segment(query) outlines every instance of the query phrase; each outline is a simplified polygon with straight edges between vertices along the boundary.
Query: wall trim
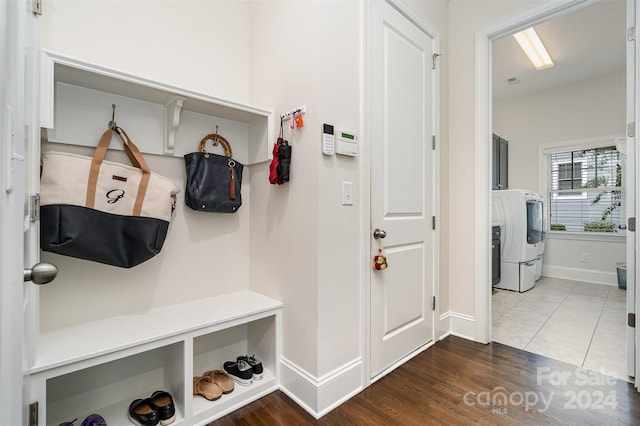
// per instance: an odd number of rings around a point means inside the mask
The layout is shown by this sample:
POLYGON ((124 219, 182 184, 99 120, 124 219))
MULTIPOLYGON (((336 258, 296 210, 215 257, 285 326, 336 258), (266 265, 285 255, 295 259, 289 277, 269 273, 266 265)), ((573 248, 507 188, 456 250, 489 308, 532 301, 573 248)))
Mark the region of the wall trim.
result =
POLYGON ((592 232, 582 232, 560 231, 547 231, 545 236, 547 240, 567 240, 586 241, 609 242, 624 244, 626 244, 626 239, 627 235, 623 233, 614 233, 592 232))
POLYGON ((543 265, 542 275, 545 277, 565 279, 585 282, 617 286, 617 271, 610 272, 599 270, 594 270, 552 265, 543 265))
POLYGON ((362 390, 363 360, 359 357, 324 375, 317 377, 303 369, 284 357, 280 359, 280 390, 316 419, 320 418, 327 413, 351 398, 362 390))
POLYGON ((452 335, 473 341, 477 341, 475 337, 476 333, 476 320, 474 316, 450 311, 448 311, 440 315, 440 324, 448 324, 448 328, 440 328, 446 331, 440 338, 440 341, 449 335, 452 335))

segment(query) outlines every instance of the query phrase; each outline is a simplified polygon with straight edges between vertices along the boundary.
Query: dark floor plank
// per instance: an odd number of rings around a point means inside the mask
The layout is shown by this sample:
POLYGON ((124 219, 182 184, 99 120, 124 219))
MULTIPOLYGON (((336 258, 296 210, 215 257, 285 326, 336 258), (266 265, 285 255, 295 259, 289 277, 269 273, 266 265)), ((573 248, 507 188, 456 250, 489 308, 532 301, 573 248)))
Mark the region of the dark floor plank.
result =
POLYGON ((486 425, 640 425, 640 396, 630 383, 608 377, 534 354, 495 343, 485 345, 450 336, 396 369, 317 421, 279 390, 214 422, 209 426, 246 425, 290 426, 295 425, 465 425, 469 424, 486 425), (528 397, 529 405, 524 403, 528 397))

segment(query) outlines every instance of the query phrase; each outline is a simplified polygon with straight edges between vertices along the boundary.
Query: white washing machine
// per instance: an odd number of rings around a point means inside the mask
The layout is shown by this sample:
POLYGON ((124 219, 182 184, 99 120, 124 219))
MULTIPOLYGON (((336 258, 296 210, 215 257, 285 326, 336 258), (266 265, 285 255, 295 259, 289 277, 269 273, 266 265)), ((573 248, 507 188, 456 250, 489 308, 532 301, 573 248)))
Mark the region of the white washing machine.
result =
POLYGON ((541 276, 544 250, 544 233, 543 224, 544 210, 542 197, 535 193, 525 190, 493 190, 492 195, 492 221, 501 227, 501 281, 493 287, 521 292, 531 289, 541 276))

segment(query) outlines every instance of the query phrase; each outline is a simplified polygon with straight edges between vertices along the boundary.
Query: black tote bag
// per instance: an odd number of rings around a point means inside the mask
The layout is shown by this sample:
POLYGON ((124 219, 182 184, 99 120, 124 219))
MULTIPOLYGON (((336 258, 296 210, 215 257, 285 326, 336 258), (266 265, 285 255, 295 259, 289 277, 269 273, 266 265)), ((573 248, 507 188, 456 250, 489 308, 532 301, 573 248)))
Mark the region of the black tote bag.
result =
POLYGON ((229 142, 223 137, 217 134, 209 134, 200 141, 199 151, 184 155, 186 168, 186 179, 185 202, 187 206, 194 210, 200 211, 226 213, 235 213, 242 204, 241 189, 243 165, 232 158, 232 151, 229 142), (218 143, 223 147, 225 152, 224 156, 210 153, 206 151, 206 143, 209 139, 214 141, 214 145, 218 143))

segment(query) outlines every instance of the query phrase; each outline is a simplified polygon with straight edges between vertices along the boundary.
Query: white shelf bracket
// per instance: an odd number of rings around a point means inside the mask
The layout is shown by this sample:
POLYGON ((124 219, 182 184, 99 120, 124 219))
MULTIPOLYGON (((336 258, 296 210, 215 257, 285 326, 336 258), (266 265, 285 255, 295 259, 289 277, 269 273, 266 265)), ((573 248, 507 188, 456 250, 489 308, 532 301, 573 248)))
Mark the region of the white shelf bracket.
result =
POLYGON ((180 124, 180 118, 182 109, 184 102, 187 98, 180 96, 175 96, 172 100, 165 105, 164 114, 165 126, 164 155, 173 155, 175 151, 176 134, 180 124))

